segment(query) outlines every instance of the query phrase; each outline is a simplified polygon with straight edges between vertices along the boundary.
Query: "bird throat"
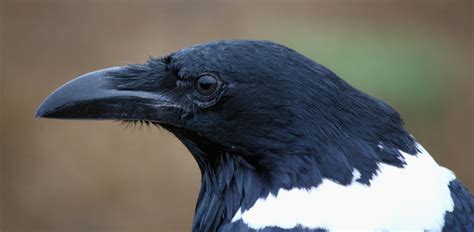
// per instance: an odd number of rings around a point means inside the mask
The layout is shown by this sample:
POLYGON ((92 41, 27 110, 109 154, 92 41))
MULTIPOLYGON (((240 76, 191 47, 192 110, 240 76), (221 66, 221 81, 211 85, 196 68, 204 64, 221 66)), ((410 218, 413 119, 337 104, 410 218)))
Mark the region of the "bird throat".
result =
POLYGON ((202 167, 202 184, 197 204, 193 227, 193 231, 215 231, 219 229, 219 226, 230 223, 233 217, 240 208, 249 208, 263 195, 268 195, 269 190, 261 176, 257 174, 257 170, 244 161, 228 153, 224 153, 215 161, 216 163, 202 167))
MULTIPOLYGON (((264 161, 255 157, 249 157, 237 152, 233 153, 211 144, 196 144, 194 141, 186 140, 182 140, 191 151, 199 166, 202 174, 201 187, 197 203, 195 215, 193 223, 193 231, 218 231, 223 226, 231 224, 234 217, 239 211, 244 211, 252 207, 258 199, 265 198, 271 194, 277 194, 279 189, 290 189, 294 187, 303 187, 308 185, 317 186, 320 182, 320 174, 309 173, 316 169, 314 164, 304 163, 313 169, 302 169, 296 168, 290 171, 282 164, 283 169, 273 166, 268 166, 260 162, 264 161), (311 180, 311 183, 307 183, 306 180, 311 180)), ((281 163, 285 163, 282 159, 281 163)))

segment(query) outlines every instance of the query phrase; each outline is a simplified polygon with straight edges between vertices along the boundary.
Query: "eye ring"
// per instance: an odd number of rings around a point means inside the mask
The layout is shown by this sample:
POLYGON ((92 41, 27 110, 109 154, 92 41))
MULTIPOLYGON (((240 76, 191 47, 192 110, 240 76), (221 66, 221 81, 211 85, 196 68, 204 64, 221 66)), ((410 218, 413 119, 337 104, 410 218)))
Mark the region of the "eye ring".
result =
POLYGON ((208 96, 212 95, 216 91, 219 86, 219 80, 214 76, 210 74, 204 74, 200 76, 194 81, 194 88, 199 94, 204 96, 208 96))

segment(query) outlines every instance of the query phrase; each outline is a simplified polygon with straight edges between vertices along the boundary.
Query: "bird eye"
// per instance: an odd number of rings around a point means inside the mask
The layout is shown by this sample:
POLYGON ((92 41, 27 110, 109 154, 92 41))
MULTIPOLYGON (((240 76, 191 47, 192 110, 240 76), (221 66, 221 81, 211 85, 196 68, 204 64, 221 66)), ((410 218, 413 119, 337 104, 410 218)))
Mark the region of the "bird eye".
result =
POLYGON ((206 74, 199 77, 198 77, 194 83, 194 87, 199 94, 206 96, 211 95, 217 89, 218 85, 218 81, 216 78, 216 77, 209 75, 206 74))

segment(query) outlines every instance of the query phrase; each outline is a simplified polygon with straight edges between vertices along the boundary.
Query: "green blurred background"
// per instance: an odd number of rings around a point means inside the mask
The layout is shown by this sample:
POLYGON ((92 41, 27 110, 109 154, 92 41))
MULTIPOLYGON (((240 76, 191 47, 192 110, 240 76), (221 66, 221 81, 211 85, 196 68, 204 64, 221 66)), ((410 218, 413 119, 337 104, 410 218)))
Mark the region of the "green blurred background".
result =
POLYGON ((448 0, 380 1, 327 0, 321 1, 167 1, 35 1, 19 0, 0 2, 1 138, 1 231, 189 231, 200 182, 200 173, 190 154, 170 133, 154 128, 126 129, 113 122, 99 122, 35 120, 34 112, 39 103, 52 91, 65 82, 81 74, 101 68, 145 61, 149 55, 161 56, 192 44, 219 39, 266 39, 287 45, 325 65, 358 88, 386 101, 401 113, 409 129, 440 164, 453 170, 470 189, 474 190, 473 159, 473 1, 448 0))

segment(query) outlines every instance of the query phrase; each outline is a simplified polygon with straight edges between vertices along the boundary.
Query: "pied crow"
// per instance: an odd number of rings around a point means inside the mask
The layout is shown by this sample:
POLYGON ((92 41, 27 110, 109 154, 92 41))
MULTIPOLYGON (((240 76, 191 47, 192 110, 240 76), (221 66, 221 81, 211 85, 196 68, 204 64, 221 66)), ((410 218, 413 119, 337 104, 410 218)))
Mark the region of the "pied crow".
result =
POLYGON ((202 174, 202 184, 197 203, 192 231, 324 231, 347 230, 382 231, 474 231, 474 198, 450 170, 438 165, 428 153, 404 127, 399 114, 387 104, 352 87, 327 68, 289 48, 268 41, 228 40, 195 45, 160 58, 151 58, 147 63, 108 68, 83 75, 65 84, 46 98, 37 111, 36 117, 67 119, 105 119, 152 123, 161 126, 175 135, 189 150, 197 162, 202 174))

